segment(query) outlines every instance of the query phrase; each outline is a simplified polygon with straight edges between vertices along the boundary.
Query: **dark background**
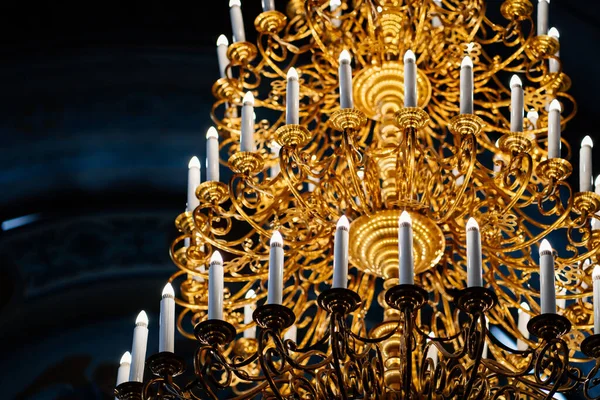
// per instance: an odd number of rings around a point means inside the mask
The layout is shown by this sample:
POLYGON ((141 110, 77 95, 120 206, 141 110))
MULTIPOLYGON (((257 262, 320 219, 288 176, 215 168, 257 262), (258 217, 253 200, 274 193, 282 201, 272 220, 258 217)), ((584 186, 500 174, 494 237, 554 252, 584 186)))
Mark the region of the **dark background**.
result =
MULTIPOLYGON (((3 399, 109 399, 119 358, 130 346, 135 317, 142 307, 150 314, 149 355, 157 350, 159 296, 165 281, 174 270, 168 256, 168 247, 175 234, 173 220, 185 207, 187 163, 192 154, 204 158, 204 134, 210 125, 211 85, 218 76, 215 42, 221 32, 231 38, 227 0, 186 2, 170 1, 89 2, 4 2, 0 7, 0 222, 31 215, 32 222, 10 230, 5 223, 0 231, 0 382, 3 399)), ((579 113, 564 135, 576 148, 585 133, 596 137, 599 83, 600 4, 583 0, 552 0, 550 22, 561 31, 561 56, 574 83, 570 92, 578 101, 579 113)), ((254 17, 260 12, 260 0, 244 0, 243 7, 248 35, 252 37, 254 17)), ((191 344, 180 338, 177 348, 191 348, 191 344)), ((501 1, 489 1, 489 8, 499 8, 501 1)), ((277 8, 283 10, 285 1, 277 1, 277 8)))

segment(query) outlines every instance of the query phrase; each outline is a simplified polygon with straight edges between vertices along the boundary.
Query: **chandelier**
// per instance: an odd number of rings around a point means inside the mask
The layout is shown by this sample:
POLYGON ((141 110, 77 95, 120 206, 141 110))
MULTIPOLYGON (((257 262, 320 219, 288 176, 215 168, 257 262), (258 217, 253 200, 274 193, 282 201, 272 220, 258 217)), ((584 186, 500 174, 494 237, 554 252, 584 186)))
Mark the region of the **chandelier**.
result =
POLYGON ((591 169, 593 143, 588 136, 581 145, 578 191, 567 180, 572 173, 571 148, 560 132, 577 111, 559 55, 559 34, 548 26, 549 0, 506 0, 487 9, 484 0, 290 0, 284 10, 275 10, 273 0, 262 0, 263 11, 255 18, 256 42, 246 41, 240 0, 229 1, 234 43, 221 36, 216 44, 221 76, 213 86, 212 127, 207 134, 207 168, 205 181, 200 181, 200 162, 195 157, 189 164, 188 209, 174 221, 181 234, 171 245, 171 256, 177 267, 161 299, 160 352, 146 359, 148 320, 143 311, 136 322, 132 352, 122 359, 116 391, 118 399, 550 399, 557 393, 580 392, 593 399, 600 356, 600 311, 593 307, 592 294, 600 298, 600 267, 596 267, 600 242, 600 182, 593 188, 591 169), (175 324, 181 334, 199 343, 188 372, 193 378, 181 380, 186 365, 173 349, 175 324), (220 181, 219 168, 228 167, 233 174, 227 183, 220 181))

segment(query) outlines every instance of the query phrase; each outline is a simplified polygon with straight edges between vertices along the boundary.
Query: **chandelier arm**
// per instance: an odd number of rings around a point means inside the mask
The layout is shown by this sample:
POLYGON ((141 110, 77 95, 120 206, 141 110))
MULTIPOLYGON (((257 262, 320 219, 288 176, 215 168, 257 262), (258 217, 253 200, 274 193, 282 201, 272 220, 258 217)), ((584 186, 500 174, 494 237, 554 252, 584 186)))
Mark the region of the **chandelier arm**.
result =
POLYGON ((332 364, 334 371, 341 393, 341 398, 344 400, 348 400, 348 395, 344 389, 344 381, 341 366, 342 359, 346 357, 345 347, 347 343, 344 336, 345 332, 343 320, 344 316, 336 313, 331 315, 330 320, 331 343, 332 355, 332 364))
POLYGON ((592 390, 598 387, 599 379, 594 377, 596 377, 600 368, 600 359, 596 359, 594 367, 590 371, 587 375, 583 385, 583 393, 586 400, 600 400, 600 394, 596 396, 592 395, 592 390))
POLYGON ((485 313, 481 312, 476 312, 473 316, 469 328, 469 332, 466 341, 466 346, 468 349, 469 357, 473 360, 473 364, 470 367, 471 371, 471 375, 468 380, 466 385, 465 394, 467 398, 472 394, 475 382, 478 375, 478 371, 481 364, 484 345, 487 333, 485 313))
POLYGON ((348 164, 348 170, 352 186, 354 190, 359 198, 360 206, 367 215, 371 213, 367 206, 367 200, 364 193, 360 179, 357 174, 358 170, 356 166, 361 165, 360 161, 355 165, 354 154, 360 156, 360 154, 354 145, 352 137, 353 132, 348 129, 345 129, 342 134, 343 152, 349 156, 345 157, 348 164))

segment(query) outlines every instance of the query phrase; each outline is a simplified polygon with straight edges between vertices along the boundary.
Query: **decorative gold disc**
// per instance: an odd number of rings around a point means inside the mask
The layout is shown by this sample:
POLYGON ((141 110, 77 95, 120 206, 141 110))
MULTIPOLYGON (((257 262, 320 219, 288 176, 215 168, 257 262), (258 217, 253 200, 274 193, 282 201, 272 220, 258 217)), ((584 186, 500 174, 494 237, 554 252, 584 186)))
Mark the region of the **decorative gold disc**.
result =
POLYGON ((273 10, 260 13, 255 19, 254 24, 256 28, 259 33, 276 33, 282 30, 286 26, 287 22, 287 17, 283 13, 273 10))
POLYGON ((564 159, 560 158, 552 158, 541 162, 536 168, 536 175, 542 179, 546 181, 553 179, 556 181, 561 181, 565 179, 572 174, 572 167, 570 162, 564 159))
POLYGON ((311 137, 310 133, 307 128, 301 125, 291 124, 281 125, 276 131, 275 134, 275 139, 279 145, 284 146, 303 146, 310 141, 311 137))
MULTIPOLYGON (((396 209, 380 211, 372 215, 365 215, 353 221, 350 228, 349 249, 349 257, 353 265, 365 272, 385 278, 398 277, 398 222, 401 211, 396 209)), ((445 248, 445 238, 441 229, 431 220, 421 214, 409 211, 412 220, 414 252, 414 262, 415 274, 421 273, 435 266, 443 256, 445 248)))
POLYGON ((228 161, 229 166, 231 170, 235 173, 242 174, 254 175, 260 172, 263 168, 264 164, 264 160, 258 153, 254 152, 237 152, 230 157, 228 161))
POLYGON ((473 135, 475 136, 479 134, 483 128, 484 124, 483 120, 479 117, 473 114, 461 114, 452 118, 448 124, 448 128, 453 134, 458 135, 473 135))

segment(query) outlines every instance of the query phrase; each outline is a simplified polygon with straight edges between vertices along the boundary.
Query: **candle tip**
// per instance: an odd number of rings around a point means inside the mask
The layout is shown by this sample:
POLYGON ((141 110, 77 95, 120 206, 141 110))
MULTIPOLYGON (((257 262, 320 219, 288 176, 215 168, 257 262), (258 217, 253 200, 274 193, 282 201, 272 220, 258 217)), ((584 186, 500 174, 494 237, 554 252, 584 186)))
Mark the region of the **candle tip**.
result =
POLYGON ((337 8, 341 6, 341 0, 330 0, 329 4, 330 8, 331 11, 335 11, 337 8))
POLYGON ((598 175, 595 180, 594 184, 596 185, 594 186, 600 186, 600 175, 598 175))
POLYGON ((229 44, 227 37, 224 35, 222 34, 218 37, 217 42, 217 46, 219 46, 223 45, 228 46, 229 44))
POLYGON ((406 224, 412 224, 412 221, 410 215, 407 211, 403 211, 400 216, 399 220, 399 224, 401 225, 406 224))
POLYGON ((199 157, 193 156, 190 160, 188 164, 188 167, 189 169, 194 168, 200 168, 200 162, 198 158, 199 157))
POLYGON ((120 360, 120 364, 131 364, 132 359, 131 354, 129 351, 126 351, 122 356, 120 360))
POLYGON ((247 91, 249 92, 246 92, 243 98, 243 105, 254 105, 254 97, 252 93, 253 92, 247 91))
POLYGON ((233 7, 236 6, 241 7, 241 1, 239 0, 230 0, 229 3, 229 7, 233 7))
POLYGON ((416 57, 413 51, 409 49, 409 50, 406 51, 404 55, 404 63, 406 63, 410 61, 416 61, 416 57))
POLYGON ((223 259, 219 251, 214 251, 211 257, 210 261, 210 265, 217 264, 223 264, 223 259))
POLYGON ((589 259, 585 259, 583 262, 583 269, 587 269, 591 264, 591 260, 589 259))
POLYGON ((217 131, 215 127, 212 126, 207 130, 206 139, 214 138, 218 139, 219 136, 217 131))
POLYGON ((467 231, 474 230, 479 230, 479 226, 476 220, 472 217, 470 217, 468 221, 467 220, 466 229, 467 231))
POLYGON ((544 2, 548 3, 549 5, 550 1, 551 0, 538 0, 539 3, 544 2))
POLYGON ((350 63, 351 59, 350 53, 347 51, 349 50, 343 49, 339 56, 339 62, 342 63, 350 63))
POLYGON ((168 283, 167 283, 163 289, 162 293, 162 297, 174 297, 175 295, 173 287, 170 282, 168 283))
POLYGON ((348 218, 344 215, 342 215, 339 219, 336 225, 336 229, 350 230, 349 229, 349 222, 348 218))
POLYGON ((552 111, 556 110, 557 111, 561 112, 562 110, 560 103, 557 99, 553 99, 549 107, 549 110, 552 111))
MULTIPOLYGON (((530 307, 528 303, 526 302, 522 302, 520 305, 523 310, 530 311, 530 307)), ((520 308, 519 312, 523 311, 520 308)))
POLYGON ((586 135, 582 141, 581 144, 582 148, 584 146, 588 146, 592 148, 593 148, 593 142, 590 136, 588 135, 586 135))
POLYGON ((282 247, 283 245, 283 240, 282 236, 278 230, 274 230, 276 231, 273 231, 270 241, 270 245, 273 246, 277 246, 282 247))
POLYGON ((521 86, 522 88, 522 82, 520 78, 516 75, 513 75, 511 78, 510 83, 510 87, 512 88, 516 86, 521 86))
POLYGON ((554 27, 551 27, 548 32, 548 36, 553 37, 556 39, 559 39, 560 37, 559 31, 554 27))
POLYGON ((527 119, 531 121, 537 121, 539 118, 539 113, 535 110, 530 110, 527 114, 527 119))
POLYGON ((600 279, 600 265, 595 265, 592 275, 594 281, 595 280, 600 279))
POLYGON ((249 289, 246 294, 245 297, 247 299, 255 298, 256 296, 256 294, 254 290, 253 289, 249 289))
POLYGON ((547 239, 543 239, 541 243, 540 248, 539 250, 540 254, 547 252, 552 252, 552 248, 550 243, 547 239))
POLYGON ((472 68, 473 67, 473 63, 470 57, 469 56, 465 56, 462 61, 461 64, 461 68, 470 67, 472 68))
POLYGON ((287 75, 287 80, 293 79, 294 80, 298 80, 298 75, 296 69, 293 67, 292 67, 288 70, 287 75))
POLYGON ((149 322, 148 317, 144 310, 142 310, 138 315, 136 319, 136 325, 143 325, 147 326, 149 322))

